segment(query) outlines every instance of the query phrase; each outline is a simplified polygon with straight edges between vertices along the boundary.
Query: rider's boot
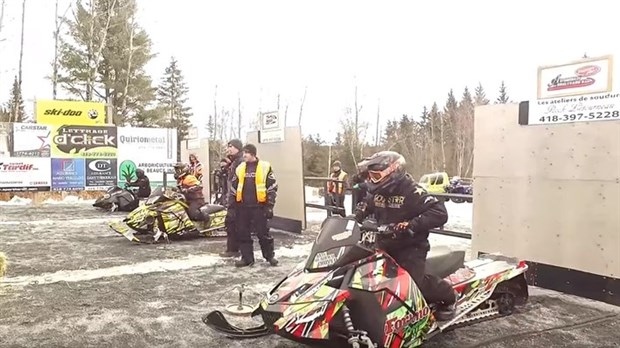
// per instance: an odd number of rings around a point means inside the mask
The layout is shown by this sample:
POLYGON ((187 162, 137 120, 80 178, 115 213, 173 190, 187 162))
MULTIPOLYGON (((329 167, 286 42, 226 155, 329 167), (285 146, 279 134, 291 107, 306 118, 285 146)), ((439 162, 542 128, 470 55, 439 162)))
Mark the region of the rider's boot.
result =
POLYGON ((449 286, 454 298, 445 301, 439 302, 436 306, 435 314, 435 318, 439 321, 446 321, 450 320, 454 318, 456 314, 456 305, 458 298, 458 293, 452 289, 452 287, 448 281, 442 280, 441 287, 445 287, 449 286))

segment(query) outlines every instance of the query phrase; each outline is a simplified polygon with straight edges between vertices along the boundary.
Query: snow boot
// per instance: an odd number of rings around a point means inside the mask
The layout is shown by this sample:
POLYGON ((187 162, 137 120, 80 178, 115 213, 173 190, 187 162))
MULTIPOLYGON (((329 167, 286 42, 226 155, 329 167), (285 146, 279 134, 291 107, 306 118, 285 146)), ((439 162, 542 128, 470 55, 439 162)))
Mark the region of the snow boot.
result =
POLYGON ((267 261, 270 265, 274 267, 278 265, 278 260, 273 257, 267 260, 267 261))
POLYGON ((252 266, 254 263, 254 261, 250 262, 248 262, 242 259, 239 260, 235 262, 235 267, 241 268, 242 267, 252 266))
POLYGON ((239 257, 240 256, 240 252, 236 251, 227 251, 220 253, 219 256, 225 258, 239 257))

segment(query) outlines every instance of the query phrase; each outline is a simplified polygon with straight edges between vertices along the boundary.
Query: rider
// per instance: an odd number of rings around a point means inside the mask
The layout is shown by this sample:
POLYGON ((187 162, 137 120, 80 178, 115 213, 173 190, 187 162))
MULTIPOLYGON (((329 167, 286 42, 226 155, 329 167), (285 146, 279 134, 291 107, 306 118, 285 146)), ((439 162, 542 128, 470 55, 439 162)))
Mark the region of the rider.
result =
POLYGON ((174 176, 177 181, 177 185, 185 196, 188 206, 187 212, 191 220, 196 221, 204 221, 205 219, 203 215, 200 211, 200 209, 205 203, 202 186, 198 180, 194 175, 190 174, 191 170, 187 164, 183 163, 177 163, 174 167, 175 172, 174 176))
POLYGON ((438 320, 450 320, 455 314, 456 294, 450 283, 435 276, 425 274, 425 266, 427 254, 430 249, 428 238, 430 229, 439 227, 445 224, 449 218, 444 204, 428 194, 423 188, 418 185, 410 175, 406 173, 404 157, 397 152, 389 151, 381 151, 362 161, 358 166, 361 173, 367 172, 368 176, 367 187, 369 195, 366 202, 356 212, 356 220, 360 222, 373 213, 379 225, 394 224, 393 230, 396 234, 391 238, 385 237, 379 240, 380 245, 402 267, 407 270, 418 286, 427 301, 438 305, 435 314, 438 320))
POLYGON ((129 177, 127 180, 126 186, 131 187, 138 187, 137 194, 137 198, 148 198, 151 194, 151 190, 149 178, 145 174, 144 170, 140 169, 137 169, 136 172, 137 179, 133 182, 129 181, 129 177))

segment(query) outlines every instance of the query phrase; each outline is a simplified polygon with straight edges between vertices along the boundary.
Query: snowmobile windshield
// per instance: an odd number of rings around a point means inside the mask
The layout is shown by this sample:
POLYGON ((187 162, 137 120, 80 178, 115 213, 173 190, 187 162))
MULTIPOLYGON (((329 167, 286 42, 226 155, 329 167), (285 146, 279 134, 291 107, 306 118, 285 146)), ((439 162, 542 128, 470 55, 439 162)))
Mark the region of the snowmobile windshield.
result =
POLYGON ((309 271, 324 271, 334 269, 345 265, 351 262, 368 256, 371 252, 367 249, 359 246, 359 242, 361 238, 361 231, 357 223, 353 220, 340 217, 329 217, 324 222, 320 232, 316 239, 309 256, 306 262, 305 269, 309 271))
POLYGON ((165 188, 163 187, 156 187, 152 192, 145 204, 148 205, 154 204, 165 198, 165 188))

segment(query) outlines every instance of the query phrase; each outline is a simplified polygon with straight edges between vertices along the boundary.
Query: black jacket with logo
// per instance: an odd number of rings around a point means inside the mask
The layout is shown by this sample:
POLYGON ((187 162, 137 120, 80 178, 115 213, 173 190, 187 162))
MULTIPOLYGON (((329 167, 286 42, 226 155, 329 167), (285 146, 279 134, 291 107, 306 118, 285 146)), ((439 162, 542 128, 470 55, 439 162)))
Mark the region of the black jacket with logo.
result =
POLYGON ((377 193, 367 197, 365 209, 359 210, 356 214, 356 219, 360 222, 372 213, 379 225, 405 222, 409 222, 409 229, 413 232, 413 236, 404 232, 399 233, 394 243, 390 243, 388 249, 406 247, 413 245, 428 247, 429 230, 442 226, 448 221, 448 214, 443 202, 430 195, 408 175, 388 194, 377 193))
POLYGON ((229 156, 231 163, 228 165, 227 170, 226 180, 227 180, 226 186, 226 190, 224 194, 224 203, 230 208, 232 208, 234 204, 234 198, 231 202, 230 200, 228 192, 231 189, 233 180, 236 174, 236 170, 239 165, 243 162, 243 154, 240 150, 235 156, 229 156))

